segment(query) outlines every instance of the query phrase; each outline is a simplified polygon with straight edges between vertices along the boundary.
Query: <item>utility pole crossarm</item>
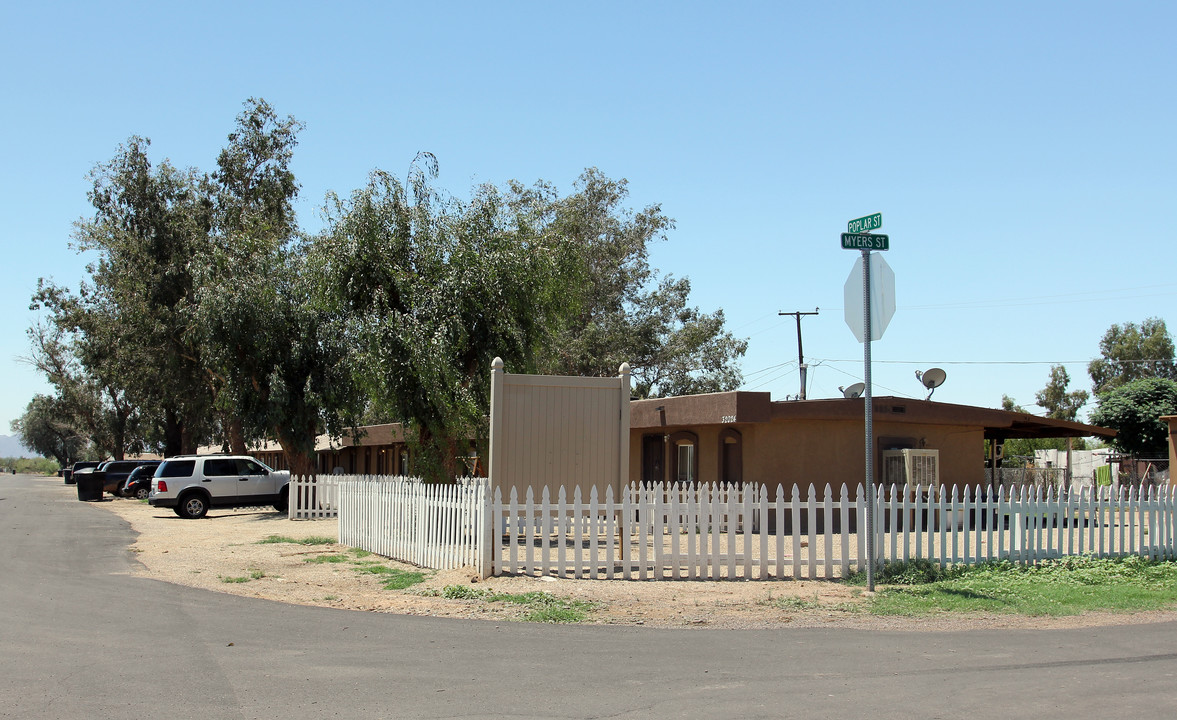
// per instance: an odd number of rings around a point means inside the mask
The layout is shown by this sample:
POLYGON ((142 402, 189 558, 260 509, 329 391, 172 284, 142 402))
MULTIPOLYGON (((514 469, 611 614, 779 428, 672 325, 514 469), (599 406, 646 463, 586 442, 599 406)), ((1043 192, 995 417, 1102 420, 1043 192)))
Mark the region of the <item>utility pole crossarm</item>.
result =
POLYGON ((798 349, 798 357, 800 377, 800 386, 799 399, 803 400, 806 399, 806 391, 807 369, 803 359, 803 351, 801 327, 801 320, 803 316, 817 315, 820 309, 815 307, 815 311, 809 312, 798 311, 790 312, 778 312, 778 316, 793 316, 796 320, 798 349))

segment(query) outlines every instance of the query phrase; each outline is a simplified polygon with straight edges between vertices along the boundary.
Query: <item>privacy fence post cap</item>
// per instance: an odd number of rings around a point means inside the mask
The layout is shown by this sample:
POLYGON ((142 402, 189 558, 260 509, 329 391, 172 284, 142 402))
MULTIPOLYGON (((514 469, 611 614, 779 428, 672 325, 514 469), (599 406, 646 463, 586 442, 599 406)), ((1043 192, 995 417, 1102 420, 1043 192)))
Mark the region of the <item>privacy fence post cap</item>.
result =
POLYGON ((504 363, 502 359, 496 356, 492 362, 492 369, 497 371, 501 371, 504 367, 504 363))

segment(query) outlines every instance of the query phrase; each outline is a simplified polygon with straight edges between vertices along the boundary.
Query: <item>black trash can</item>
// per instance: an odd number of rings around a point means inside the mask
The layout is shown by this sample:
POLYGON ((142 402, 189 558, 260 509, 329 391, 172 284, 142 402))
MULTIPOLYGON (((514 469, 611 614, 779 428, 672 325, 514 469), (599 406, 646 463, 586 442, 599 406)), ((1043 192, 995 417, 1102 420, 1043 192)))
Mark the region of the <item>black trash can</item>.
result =
POLYGON ((79 501, 102 501, 104 490, 103 476, 96 476, 91 473, 80 473, 74 476, 76 481, 78 498, 79 501))

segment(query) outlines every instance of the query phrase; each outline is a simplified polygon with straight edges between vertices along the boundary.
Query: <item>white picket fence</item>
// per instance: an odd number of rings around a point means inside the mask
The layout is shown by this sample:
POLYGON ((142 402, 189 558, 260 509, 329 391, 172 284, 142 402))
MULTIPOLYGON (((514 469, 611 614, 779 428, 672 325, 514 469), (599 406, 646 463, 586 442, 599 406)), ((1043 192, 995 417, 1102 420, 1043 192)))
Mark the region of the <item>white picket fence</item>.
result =
POLYGON ((424 567, 439 569, 473 567, 481 571, 486 563, 479 552, 485 545, 487 483, 484 479, 461 479, 452 484, 431 484, 412 478, 355 477, 337 476, 336 493, 338 509, 340 543, 424 567))
MULTIPOLYGON (((804 499, 795 485, 788 498, 779 485, 772 494, 759 484, 740 487, 679 485, 644 487, 633 485, 614 498, 610 488, 602 494, 558 491, 553 501, 546 489, 537 500, 530 491, 521 498, 513 491, 505 503, 497 489, 490 513, 499 532, 493 533, 494 574, 524 574, 582 578, 699 579, 835 578, 864 567, 866 534, 857 532, 865 518, 866 498, 860 485, 853 498, 844 484, 837 495, 828 484, 821 499, 813 485, 804 499)), ((1010 496, 942 487, 929 498, 897 487, 879 491, 875 499, 876 555, 883 562, 925 559, 941 564, 969 564, 1001 559, 1025 564, 1067 555, 1175 557, 1175 494, 1170 487, 1154 493, 1110 492, 1070 494, 1026 487, 1010 496)))
MULTIPOLYGON (((863 488, 825 486, 820 498, 815 485, 803 496, 795 486, 787 496, 781 487, 704 485, 628 486, 615 498, 613 489, 549 493, 488 493, 485 479, 466 479, 447 485, 428 484, 409 477, 330 476, 292 482, 291 517, 338 517, 340 542, 436 570, 470 566, 482 574, 552 575, 577 578, 702 579, 835 578, 864 567, 866 498, 863 488)), ((1066 555, 1177 557, 1177 497, 1173 488, 1084 490, 1075 494, 1058 489, 1023 487, 1010 494, 942 487, 928 497, 898 487, 879 491, 875 499, 876 555, 883 562, 926 559, 943 565, 1003 559, 1025 564, 1066 555)))

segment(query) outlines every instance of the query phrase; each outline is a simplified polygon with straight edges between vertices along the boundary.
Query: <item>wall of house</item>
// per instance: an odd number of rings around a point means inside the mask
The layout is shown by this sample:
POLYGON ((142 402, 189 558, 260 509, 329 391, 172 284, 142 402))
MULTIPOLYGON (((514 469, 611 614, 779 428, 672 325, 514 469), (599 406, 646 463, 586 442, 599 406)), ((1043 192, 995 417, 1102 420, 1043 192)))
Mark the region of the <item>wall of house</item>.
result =
MULTIPOLYGON (((631 482, 641 482, 643 438, 647 435, 663 435, 666 475, 670 475, 672 446, 669 437, 684 429, 698 435, 698 482, 718 482, 721 472, 721 433, 727 426, 738 430, 742 443, 742 481, 784 485, 788 494, 795 483, 805 489, 811 484, 855 487, 863 481, 865 473, 863 425, 838 421, 807 420, 783 421, 660 429, 636 428, 631 431, 629 474, 631 482)), ((957 426, 875 422, 875 434, 881 450, 896 447, 939 449, 940 479, 944 485, 973 486, 984 483, 984 442, 982 429, 957 426)), ((881 478, 882 463, 880 454, 876 460, 876 482, 881 478)))

